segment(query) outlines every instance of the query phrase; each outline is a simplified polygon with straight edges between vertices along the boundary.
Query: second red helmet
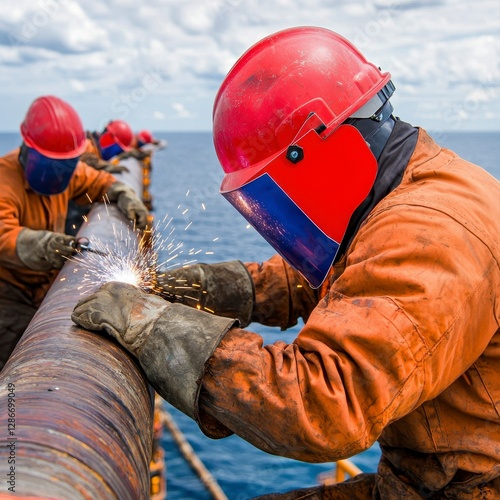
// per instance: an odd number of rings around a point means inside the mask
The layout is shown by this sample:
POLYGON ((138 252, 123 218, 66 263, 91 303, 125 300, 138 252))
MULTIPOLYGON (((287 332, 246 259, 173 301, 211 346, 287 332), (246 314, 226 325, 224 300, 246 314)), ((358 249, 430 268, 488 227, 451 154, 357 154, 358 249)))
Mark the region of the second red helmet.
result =
POLYGON ((107 147, 112 144, 116 144, 124 151, 130 150, 134 135, 132 130, 126 121, 119 120, 113 120, 108 123, 101 137, 101 144, 103 147, 107 147))

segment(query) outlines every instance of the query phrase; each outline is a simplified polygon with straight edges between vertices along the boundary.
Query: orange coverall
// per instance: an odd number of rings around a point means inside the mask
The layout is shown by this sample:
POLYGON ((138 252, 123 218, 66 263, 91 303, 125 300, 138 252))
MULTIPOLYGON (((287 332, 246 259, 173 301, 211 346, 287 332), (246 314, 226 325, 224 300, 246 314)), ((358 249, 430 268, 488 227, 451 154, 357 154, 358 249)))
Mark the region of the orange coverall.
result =
MULTIPOLYGON (((20 336, 46 294, 58 271, 42 272, 30 270, 23 265, 16 253, 16 241, 19 234, 24 227, 36 230, 47 230, 64 233, 69 199, 84 204, 89 204, 89 199, 100 201, 111 185, 116 182, 116 178, 107 172, 99 171, 79 162, 66 190, 60 194, 48 196, 39 195, 30 188, 25 178, 23 169, 18 160, 19 148, 0 158, 0 177, 2 184, 0 191, 0 336, 20 336)), ((0 345, 4 351, 6 339, 0 338, 0 345)))
MULTIPOLYGON (((382 452, 377 475, 369 477, 369 490, 359 482, 359 497, 354 489, 346 498, 380 498, 389 499, 428 498, 500 498, 500 236, 500 183, 485 171, 441 148, 420 128, 418 142, 399 186, 378 203, 363 223, 342 260, 334 266, 328 282, 317 293, 277 255, 264 264, 246 263, 255 285, 256 301, 254 320, 286 329, 302 317, 306 324, 292 343, 278 342, 264 347, 260 335, 235 327, 228 332, 211 357, 202 380, 199 425, 210 437, 222 437, 234 432, 269 453, 309 462, 327 462, 348 458, 379 442, 382 452)), ((326 495, 320 498, 345 498, 326 495)))

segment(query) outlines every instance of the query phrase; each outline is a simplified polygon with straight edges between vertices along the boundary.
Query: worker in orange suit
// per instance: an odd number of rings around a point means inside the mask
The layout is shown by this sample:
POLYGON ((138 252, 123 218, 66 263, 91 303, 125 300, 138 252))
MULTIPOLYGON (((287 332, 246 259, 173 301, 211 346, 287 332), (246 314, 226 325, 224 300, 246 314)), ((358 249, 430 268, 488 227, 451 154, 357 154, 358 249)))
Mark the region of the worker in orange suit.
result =
POLYGON ((122 120, 111 120, 101 133, 86 131, 86 148, 80 159, 97 170, 103 169, 111 173, 119 173, 128 171, 127 167, 111 160, 116 157, 119 161, 121 154, 128 152, 132 149, 132 144, 134 140, 134 135, 128 123, 122 120))
POLYGON ((395 89, 389 74, 368 61, 348 40, 326 29, 299 26, 268 36, 249 49, 230 70, 216 95, 213 117, 214 145, 225 174, 220 192, 279 253, 267 262, 200 264, 166 273, 160 280, 167 301, 125 283, 109 283, 77 304, 72 317, 76 323, 91 330, 105 330, 135 356, 160 395, 195 420, 206 435, 216 439, 235 433, 266 452, 307 462, 330 462, 352 457, 378 442, 382 453, 376 474, 366 473, 336 485, 323 485, 262 497, 276 499, 459 499, 500 498, 500 238, 500 183, 481 168, 442 148, 423 130, 394 117, 391 97, 395 89), (261 337, 245 327, 252 321, 288 329, 301 317, 305 322, 297 336, 265 346, 261 337))
POLYGON ((0 369, 2 368, 37 309, 64 262, 75 253, 75 237, 64 233, 68 201, 74 200, 80 203, 88 203, 88 199, 102 201, 104 195, 141 228, 145 228, 148 212, 144 205, 131 188, 105 171, 98 171, 78 160, 86 147, 85 133, 76 111, 66 102, 54 96, 41 96, 32 103, 21 126, 22 145, 0 159, 0 176, 2 183, 0 198, 0 369))
MULTIPOLYGON (((80 157, 81 161, 97 170, 103 170, 113 174, 126 172, 130 171, 126 166, 120 163, 121 155, 128 152, 131 148, 133 137, 133 133, 128 123, 122 120, 110 120, 102 132, 93 131, 95 132, 86 131, 86 146, 84 151, 80 157)), ((68 203, 67 218, 65 225, 65 232, 69 234, 76 235, 82 224, 85 217, 91 209, 91 204, 83 205, 72 200, 68 203)))
POLYGON ((154 137, 151 131, 144 129, 138 132, 135 136, 135 146, 138 150, 144 147, 144 146, 151 145, 161 149, 165 148, 167 145, 167 141, 158 139, 154 137))

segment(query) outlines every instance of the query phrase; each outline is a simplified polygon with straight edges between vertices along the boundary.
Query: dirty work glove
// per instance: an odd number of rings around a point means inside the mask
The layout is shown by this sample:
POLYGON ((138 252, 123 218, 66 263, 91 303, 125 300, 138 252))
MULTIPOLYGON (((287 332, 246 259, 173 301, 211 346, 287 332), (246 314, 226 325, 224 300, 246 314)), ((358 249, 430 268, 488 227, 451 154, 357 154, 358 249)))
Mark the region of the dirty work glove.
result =
POLYGON ((129 172, 130 170, 124 165, 119 164, 117 165, 110 163, 104 167, 104 171, 111 173, 118 173, 129 172))
POLYGON ((238 260, 213 264, 206 264, 202 263, 181 268, 161 272, 157 276, 158 287, 155 291, 162 297, 172 302, 178 302, 224 317, 238 318, 243 328, 250 323, 254 305, 254 295, 253 282, 248 271, 242 262, 238 260))
POLYGON ((152 294, 148 294, 133 285, 120 282, 109 282, 102 286, 96 293, 79 301, 75 307, 71 317, 76 324, 89 330, 104 330, 113 337, 126 349, 137 358, 150 383, 163 398, 192 418, 196 417, 198 409, 199 385, 205 371, 205 365, 224 335, 238 321, 231 319, 223 318, 187 307, 181 304, 172 304, 152 294))
POLYGON ((126 184, 121 182, 117 182, 112 184, 108 190, 107 195, 111 202, 116 202, 119 209, 129 220, 135 221, 137 229, 145 229, 147 224, 148 210, 132 188, 126 184))
POLYGON ((32 270, 41 271, 48 271, 54 269, 60 269, 68 258, 76 253, 75 237, 68 235, 45 230, 33 230, 25 227, 20 233, 16 242, 16 251, 19 258, 25 266, 32 270))
POLYGON ((141 161, 145 159, 146 157, 150 156, 150 152, 145 152, 138 149, 132 149, 132 150, 125 152, 120 153, 118 156, 119 159, 133 158, 138 160, 141 161))
POLYGON ((118 173, 129 172, 130 170, 124 165, 118 164, 114 164, 110 162, 103 162, 103 164, 101 164, 100 169, 110 173, 118 173))
POLYGON ((126 166, 106 161, 99 158, 95 155, 90 153, 84 153, 80 159, 80 160, 93 168, 97 170, 102 170, 106 171, 110 173, 118 173, 129 172, 129 170, 126 166))

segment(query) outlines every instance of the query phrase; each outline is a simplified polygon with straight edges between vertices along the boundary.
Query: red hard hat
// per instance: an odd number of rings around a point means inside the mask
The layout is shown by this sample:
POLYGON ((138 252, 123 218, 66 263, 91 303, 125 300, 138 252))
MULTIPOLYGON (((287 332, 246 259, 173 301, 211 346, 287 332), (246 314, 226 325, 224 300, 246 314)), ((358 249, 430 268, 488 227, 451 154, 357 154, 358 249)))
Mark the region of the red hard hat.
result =
POLYGON ((154 138, 152 134, 149 130, 142 130, 137 133, 137 139, 141 142, 145 144, 149 144, 153 143, 154 139, 154 138))
POLYGON ((371 63, 349 42, 337 33, 318 27, 298 27, 281 31, 263 39, 242 55, 226 76, 216 96, 213 114, 213 130, 215 150, 225 174, 220 191, 279 253, 315 287, 320 286, 333 262, 353 212, 368 195, 376 176, 377 162, 362 136, 353 126, 341 124, 349 117, 372 113, 388 99, 384 89, 388 84, 393 89, 389 73, 383 73, 371 63))
POLYGON ((213 129, 215 148, 223 169, 227 173, 252 166, 267 160, 289 145, 310 113, 317 113, 329 129, 334 129, 377 94, 390 81, 390 74, 382 72, 365 58, 351 43, 337 33, 319 27, 298 27, 281 31, 265 38, 253 46, 242 55, 225 78, 215 98, 213 117, 213 129))
POLYGON ((54 96, 44 96, 38 98, 32 103, 20 128, 21 134, 25 144, 45 156, 55 159, 67 159, 79 157, 86 150, 86 139, 85 132, 77 112, 66 102, 54 96))
POLYGON ((119 120, 113 120, 108 123, 101 137, 101 147, 107 147, 115 142, 123 151, 130 151, 134 135, 130 126, 125 121, 117 119, 119 120))

